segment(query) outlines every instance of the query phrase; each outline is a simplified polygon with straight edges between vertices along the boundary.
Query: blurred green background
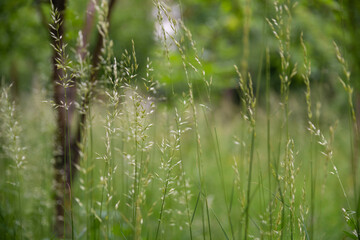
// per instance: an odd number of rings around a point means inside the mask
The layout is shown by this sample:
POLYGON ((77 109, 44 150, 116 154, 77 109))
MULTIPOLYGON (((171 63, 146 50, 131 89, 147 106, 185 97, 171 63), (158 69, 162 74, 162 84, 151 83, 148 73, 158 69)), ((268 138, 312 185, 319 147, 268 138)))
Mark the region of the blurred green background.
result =
MULTIPOLYGON (((238 104, 238 77, 233 65, 238 65, 240 70, 251 74, 259 96, 257 146, 257 161, 261 167, 265 149, 266 118, 265 109, 265 77, 266 73, 265 52, 269 50, 270 56, 271 102, 272 140, 279 141, 279 149, 282 142, 282 110, 279 104, 281 63, 278 44, 267 21, 277 16, 272 0, 170 0, 166 4, 173 19, 181 20, 190 31, 184 33, 177 24, 174 30, 164 16, 163 28, 179 42, 189 62, 193 65, 197 54, 201 60, 200 71, 204 70, 208 81, 212 80, 211 97, 212 105, 207 102, 206 89, 201 75, 189 70, 195 93, 196 102, 215 107, 209 118, 219 130, 220 147, 225 164, 227 186, 231 186, 233 157, 238 155, 238 148, 234 146, 234 135, 238 134, 244 142, 249 142, 250 135, 237 109, 231 108, 231 101, 238 104), (188 39, 191 31, 193 43, 188 39), (181 30, 183 34, 174 33, 181 30)), ((337 60, 333 42, 337 43, 347 62, 352 75, 351 82, 355 88, 355 106, 359 105, 358 96, 360 72, 360 29, 360 0, 299 0, 290 2, 297 5, 292 13, 291 44, 291 66, 298 64, 298 73, 291 82, 290 115, 291 130, 300 150, 299 159, 310 159, 312 146, 306 131, 305 87, 302 77, 304 57, 300 39, 302 32, 312 67, 311 80, 314 118, 318 124, 326 129, 340 121, 334 145, 335 155, 347 192, 351 185, 350 166, 346 160, 350 154, 347 150, 352 147, 351 134, 352 129, 346 118, 348 96, 337 79, 343 70, 337 60)), ((56 127, 50 106, 41 105, 44 99, 51 99, 53 95, 52 68, 52 50, 48 25, 50 21, 50 2, 43 0, 0 0, 0 85, 14 84, 11 89, 16 100, 25 100, 27 104, 19 104, 22 121, 28 124, 25 131, 25 142, 30 143, 29 149, 38 149, 31 157, 36 165, 29 175, 42 181, 48 193, 31 194, 40 199, 50 199, 52 172, 47 171, 51 166, 52 151, 52 140, 56 127), (43 173, 38 175, 37 169, 43 169, 43 173), (48 123, 38 122, 40 117, 48 123)), ((169 105, 180 106, 178 99, 187 99, 188 87, 184 70, 182 57, 173 41, 163 39, 157 19, 157 10, 152 0, 117 0, 111 14, 109 33, 114 45, 114 55, 118 60, 126 49, 131 52, 134 40, 140 77, 145 75, 147 58, 152 62, 154 80, 159 82, 158 99, 166 98, 169 105)), ((327 196, 315 203, 321 207, 322 220, 317 222, 319 236, 340 238, 345 223, 341 214, 344 199, 339 196, 339 186, 336 178, 330 178, 327 196)), ((65 32, 64 37, 70 59, 75 59, 75 55, 78 32, 83 29, 89 0, 68 1, 65 13, 65 32)), ((154 134, 163 135, 170 129, 174 108, 167 108, 167 104, 159 104, 154 134)), ((192 180, 196 179, 196 139, 190 134, 182 143, 188 164, 187 169, 192 180)), ((203 142, 205 159, 214 159, 214 150, 209 133, 208 119, 201 117, 199 127, 203 142)), ((214 163, 207 166, 207 185, 212 186, 221 185, 213 176, 217 175, 214 163)), ((96 106, 94 123, 101 123, 93 130, 103 132, 101 117, 105 116, 106 109, 96 106)), ((94 24, 87 49, 92 54, 96 44, 97 28, 94 24)), ((330 166, 326 163, 322 163, 324 171, 316 184, 325 186, 330 166)), ((30 216, 42 215, 43 219, 53 216, 51 200, 44 208, 49 211, 44 215, 40 209, 30 216)), ((95 152, 103 152, 103 136, 95 132, 96 146, 95 152)), ((219 205, 220 212, 225 213, 225 209, 216 197, 214 205, 219 205)), ((309 177, 309 165, 302 170, 304 178, 309 177)), ((257 216, 261 214, 262 208, 254 208, 257 216)), ((212 195, 220 194, 214 186, 212 195)), ((35 219, 34 226, 41 227, 35 219)), ((155 222, 149 222, 150 230, 155 222)), ((243 167, 243 177, 247 174, 243 167)), ((301 194, 299 184, 297 194, 301 194)))
MULTIPOLYGON (((222 96, 224 89, 237 87, 233 65, 241 65, 242 60, 247 63, 249 72, 256 78, 263 76, 265 71, 264 56, 265 48, 269 47, 271 55, 271 83, 274 91, 279 91, 279 82, 278 78, 280 67, 277 43, 266 20, 276 16, 272 2, 268 0, 247 1, 243 0, 182 0, 180 1, 167 1, 172 17, 182 20, 191 32, 201 58, 208 78, 212 77, 214 97, 222 96), (244 27, 249 18, 249 45, 244 44, 244 27), (248 51, 248 57, 244 52, 245 47, 248 51)), ((331 97, 338 88, 336 78, 339 69, 334 52, 333 41, 337 42, 342 49, 349 63, 354 83, 358 79, 360 59, 358 39, 359 35, 360 2, 348 0, 341 1, 329 0, 314 1, 308 0, 299 0, 293 14, 291 61, 295 63, 302 63, 303 57, 299 34, 304 33, 304 39, 307 46, 312 65, 312 80, 315 84, 321 82, 322 90, 331 97)), ((0 2, 0 74, 5 81, 14 83, 14 90, 18 96, 32 91, 34 84, 39 84, 51 90, 51 49, 47 23, 50 19, 49 2, 40 0, 5 0, 0 2)), ((164 47, 159 36, 159 27, 156 20, 156 9, 151 0, 122 0, 116 1, 111 18, 110 37, 114 43, 115 56, 119 58, 125 49, 131 49, 131 40, 134 40, 140 69, 144 69, 147 56, 152 60, 154 69, 159 70, 156 78, 162 83, 168 83, 161 88, 168 97, 172 90, 180 93, 186 88, 179 53, 170 46, 169 60, 172 67, 171 77, 165 71, 169 66, 163 62, 164 47)), ((65 21, 65 38, 70 49, 76 49, 76 40, 79 31, 83 28, 88 0, 67 1, 65 21)), ((299 73, 292 84, 292 89, 301 89, 303 84, 299 73)), ((97 31, 94 25, 89 44, 90 53, 94 47, 97 31)))

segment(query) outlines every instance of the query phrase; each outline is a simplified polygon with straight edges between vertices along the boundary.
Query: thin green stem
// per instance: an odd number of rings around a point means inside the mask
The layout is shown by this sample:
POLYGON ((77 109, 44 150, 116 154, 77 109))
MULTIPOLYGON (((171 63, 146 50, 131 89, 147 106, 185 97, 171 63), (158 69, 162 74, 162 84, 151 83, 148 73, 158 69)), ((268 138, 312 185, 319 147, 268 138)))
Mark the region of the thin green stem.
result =
POLYGON ((271 175, 271 148, 270 144, 271 136, 271 125, 270 114, 271 110, 270 101, 270 56, 269 49, 267 46, 266 51, 266 108, 267 140, 267 159, 268 167, 267 165, 268 175, 269 201, 269 222, 270 234, 269 239, 271 240, 272 238, 272 231, 273 226, 272 215, 272 196, 271 175))
POLYGON ((254 147, 255 135, 255 126, 252 127, 251 140, 250 153, 249 168, 248 183, 247 188, 247 192, 246 196, 247 196, 246 202, 245 215, 245 223, 244 238, 245 240, 248 238, 249 216, 250 218, 249 214, 250 204, 251 203, 250 199, 251 189, 252 173, 253 163, 254 147))

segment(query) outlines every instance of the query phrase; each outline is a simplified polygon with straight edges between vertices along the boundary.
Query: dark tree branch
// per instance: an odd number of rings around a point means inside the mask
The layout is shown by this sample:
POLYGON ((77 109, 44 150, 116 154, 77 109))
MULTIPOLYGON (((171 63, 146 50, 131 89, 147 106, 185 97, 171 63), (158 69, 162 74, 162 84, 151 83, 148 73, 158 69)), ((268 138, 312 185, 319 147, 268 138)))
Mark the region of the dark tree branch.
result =
POLYGON ((92 28, 93 28, 95 16, 95 3, 93 0, 89 0, 87 7, 84 25, 82 32, 82 37, 83 35, 81 46, 79 46, 77 50, 77 54, 80 54, 80 56, 82 60, 85 58, 86 54, 86 48, 88 44, 92 28))
MULTIPOLYGON (((98 32, 97 40, 93 55, 92 62, 92 69, 90 77, 90 88, 88 92, 87 92, 81 105, 81 109, 88 109, 91 99, 94 94, 94 86, 96 78, 98 74, 98 68, 102 45, 103 47, 103 36, 98 32)), ((81 112, 80 115, 77 127, 77 133, 72 140, 71 144, 72 148, 73 163, 78 163, 79 159, 79 150, 78 145, 82 140, 86 124, 87 118, 87 112, 81 112)), ((111 13, 116 0, 110 0, 107 19, 109 22, 110 20, 111 13)), ((89 20, 85 26, 84 30, 88 30, 92 27, 89 25, 93 22, 89 16, 90 14, 90 10, 87 16, 87 20, 89 20)), ((93 1, 89 1, 88 10, 90 9, 93 11, 95 7, 93 1)), ((83 38, 85 41, 85 35, 88 36, 88 33, 86 33, 83 38)), ((74 170, 73 173, 75 173, 75 164, 73 167, 74 170)), ((92 16, 93 16, 93 12, 91 12, 92 16)))

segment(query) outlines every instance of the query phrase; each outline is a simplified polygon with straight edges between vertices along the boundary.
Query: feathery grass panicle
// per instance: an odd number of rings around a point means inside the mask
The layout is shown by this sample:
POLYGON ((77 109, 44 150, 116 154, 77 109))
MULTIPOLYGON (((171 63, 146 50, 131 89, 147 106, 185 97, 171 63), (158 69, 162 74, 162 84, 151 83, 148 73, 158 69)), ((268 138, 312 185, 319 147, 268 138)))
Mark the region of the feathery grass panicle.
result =
POLYGON ((358 129, 354 105, 353 104, 353 94, 354 90, 351 84, 351 73, 349 70, 348 65, 346 61, 342 55, 340 50, 336 43, 334 41, 333 43, 335 48, 336 54, 337 59, 341 65, 345 79, 344 79, 340 76, 339 75, 338 79, 342 85, 348 96, 349 114, 351 116, 349 116, 352 122, 352 127, 354 128, 354 132, 356 137, 356 139, 358 139, 359 131, 358 129))
POLYGON ((0 156, 4 161, 3 166, 5 171, 2 173, 4 177, 2 177, 5 183, 1 188, 1 195, 0 199, 5 209, 1 209, 5 215, 9 222, 3 223, 6 227, 4 234, 5 238, 23 239, 24 235, 23 232, 24 225, 23 214, 24 216, 23 201, 23 177, 26 164, 25 148, 23 145, 21 137, 22 131, 22 127, 17 119, 17 115, 15 107, 15 102, 10 100, 9 91, 10 93, 10 87, 2 87, 0 95, 0 141, 2 146, 0 148, 0 156))
POLYGON ((299 204, 299 215, 297 219, 300 237, 301 240, 309 239, 308 231, 306 225, 306 218, 308 214, 309 210, 309 208, 306 202, 306 179, 304 176, 304 184, 302 188, 302 196, 301 201, 299 204))
POLYGON ((189 235, 190 239, 193 239, 192 226, 192 222, 190 208, 189 203, 191 199, 192 195, 189 184, 184 167, 185 163, 183 162, 182 145, 182 135, 191 130, 191 127, 186 127, 190 122, 189 116, 184 115, 189 111, 189 105, 187 100, 182 100, 182 107, 180 113, 176 107, 175 110, 175 114, 176 130, 174 130, 174 133, 178 142, 179 160, 180 158, 179 165, 179 172, 180 170, 179 183, 182 188, 183 195, 179 195, 184 197, 178 200, 185 206, 187 218, 186 223, 189 229, 189 235))
POLYGON ((291 13, 296 6, 296 2, 291 5, 290 0, 288 0, 284 3, 280 5, 278 1, 274 1, 274 5, 276 12, 276 17, 271 19, 272 20, 266 19, 275 37, 278 41, 279 47, 279 52, 281 63, 281 71, 280 75, 281 85, 281 90, 282 102, 286 111, 289 94, 289 88, 291 83, 291 79, 295 76, 297 72, 296 68, 296 64, 291 68, 291 29, 292 15, 291 13))
POLYGON ((109 9, 107 0, 102 0, 99 2, 100 3, 95 5, 95 8, 98 14, 98 20, 97 27, 98 31, 102 38, 102 45, 100 51, 98 66, 93 66, 94 68, 103 69, 104 73, 103 72, 101 81, 103 81, 105 85, 107 82, 108 77, 111 76, 112 72, 112 66, 111 62, 113 57, 113 42, 109 37, 109 28, 108 13, 109 9))
MULTIPOLYGON (((54 50, 57 54, 56 59, 55 57, 56 65, 57 69, 61 70, 61 74, 58 76, 60 81, 55 83, 61 86, 65 89, 67 89, 73 86, 73 81, 71 75, 71 66, 72 62, 69 57, 66 50, 67 46, 64 42, 63 36, 61 35, 60 28, 63 24, 62 20, 60 16, 60 12, 51 4, 51 13, 52 23, 49 25, 52 30, 50 33, 54 41, 54 44, 50 44, 54 50)), ((61 102, 61 104, 54 107, 61 107, 67 110, 70 108, 69 103, 65 102, 61 102)))
POLYGON ((305 93, 307 106, 308 112, 308 118, 311 122, 312 117, 311 100, 311 91, 310 84, 311 66, 311 62, 309 58, 307 49, 303 39, 303 33, 301 33, 300 41, 303 49, 304 61, 304 68, 305 72, 301 75, 304 81, 306 87, 306 91, 305 93))
MULTIPOLYGON (((293 139, 290 139, 286 147, 287 152, 286 153, 287 164, 285 164, 285 170, 287 174, 284 179, 289 190, 289 214, 290 228, 291 238, 293 239, 295 235, 296 237, 295 229, 296 215, 297 211, 297 207, 295 204, 295 195, 296 191, 295 180, 297 173, 299 170, 295 165, 295 154, 294 150, 295 146, 294 141, 293 139)), ((286 191, 285 187, 284 192, 286 191)))
POLYGON ((166 202, 168 202, 170 197, 174 198, 178 197, 179 192, 177 191, 176 184, 178 177, 173 173, 175 168, 181 163, 175 158, 175 153, 179 151, 179 143, 180 139, 176 137, 175 131, 170 135, 171 139, 163 139, 160 145, 159 144, 159 149, 161 153, 161 157, 160 170, 164 171, 162 175, 157 174, 158 179, 162 182, 161 192, 162 196, 161 197, 161 205, 156 232, 155 239, 159 238, 159 233, 164 214, 171 215, 171 212, 176 209, 170 208, 166 208, 166 202))
POLYGON ((353 121, 356 122, 356 118, 355 111, 353 104, 353 91, 354 91, 350 81, 351 73, 349 70, 348 65, 346 61, 342 55, 340 49, 336 43, 334 42, 333 42, 336 53, 337 60, 338 60, 341 65, 343 73, 343 74, 345 77, 345 79, 339 76, 338 79, 342 85, 345 91, 347 92, 348 96, 348 102, 350 109, 351 116, 353 121))

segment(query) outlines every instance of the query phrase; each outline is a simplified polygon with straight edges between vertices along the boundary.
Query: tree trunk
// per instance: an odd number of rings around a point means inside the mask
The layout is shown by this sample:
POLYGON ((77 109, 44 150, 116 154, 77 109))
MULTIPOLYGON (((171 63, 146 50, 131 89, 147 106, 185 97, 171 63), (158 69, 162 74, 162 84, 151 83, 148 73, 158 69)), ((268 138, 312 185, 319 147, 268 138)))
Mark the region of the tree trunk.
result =
MULTIPOLYGON (((57 123, 54 158, 54 168, 55 192, 54 196, 55 204, 55 214, 54 232, 57 237, 62 238, 71 233, 71 219, 67 219, 71 214, 71 194, 72 181, 77 171, 75 167, 79 162, 80 156, 78 144, 82 141, 83 137, 84 128, 86 124, 86 113, 82 112, 80 114, 76 133, 71 129, 71 125, 75 111, 76 89, 76 79, 72 79, 72 86, 65 88, 60 84, 64 78, 64 74, 63 70, 57 67, 57 60, 62 57, 54 48, 52 57, 53 73, 52 78, 54 90, 54 94, 53 98, 56 106, 61 106, 65 104, 70 107, 67 110, 63 107, 56 107, 57 123)), ((77 49, 78 54, 84 59, 86 52, 85 46, 87 45, 94 20, 94 15, 95 5, 93 1, 89 0, 85 22, 83 30, 83 41, 82 46, 77 49)), ((50 34, 57 36, 64 36, 64 15, 66 0, 51 0, 54 7, 60 14, 60 20, 61 24, 57 30, 50 28, 50 34)), ((89 80, 94 83, 98 73, 97 67, 100 57, 103 40, 102 36, 98 33, 97 41, 92 60, 92 69, 91 76, 89 80)), ((83 109, 86 109, 90 102, 93 90, 91 85, 90 91, 86 94, 85 99, 81 104, 83 109)), ((115 0, 110 0, 108 16, 109 21, 111 11, 115 3, 115 0)), ((56 43, 55 39, 51 38, 52 44, 55 45, 56 43)), ((58 44, 63 45, 63 37, 58 44)))
MULTIPOLYGON (((70 132, 70 124, 74 110, 73 106, 66 111, 63 107, 56 107, 57 121, 57 128, 56 133, 54 158, 55 190, 55 218, 54 229, 56 236, 60 238, 64 237, 65 232, 65 201, 68 197, 68 192, 66 190, 71 184, 68 178, 69 160, 70 151, 68 147, 70 142, 69 136, 70 132)), ((61 54, 54 49, 52 58, 53 72, 52 78, 54 90, 54 94, 53 99, 56 106, 60 106, 64 103, 68 104, 72 102, 74 98, 75 86, 66 89, 61 85, 61 81, 64 77, 64 73, 63 70, 57 67, 57 60, 62 58, 61 54)), ((57 30, 50 28, 50 34, 57 36, 64 36, 64 22, 65 0, 51 0, 54 7, 60 14, 59 19, 61 23, 57 30)), ((51 38, 52 43, 55 47, 56 44, 63 45, 63 39, 62 37, 58 44, 55 39, 51 38)))

